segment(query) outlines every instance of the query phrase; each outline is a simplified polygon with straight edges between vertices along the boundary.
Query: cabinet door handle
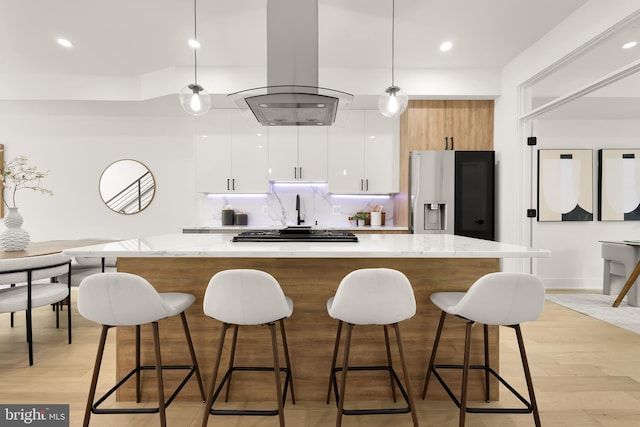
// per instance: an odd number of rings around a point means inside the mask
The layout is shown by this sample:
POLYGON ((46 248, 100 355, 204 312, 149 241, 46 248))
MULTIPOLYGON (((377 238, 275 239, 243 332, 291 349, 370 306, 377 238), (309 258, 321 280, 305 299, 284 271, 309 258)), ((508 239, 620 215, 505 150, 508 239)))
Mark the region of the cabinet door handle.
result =
POLYGON ((303 179, 302 168, 303 167, 299 167, 299 178, 302 179, 303 179))
POLYGON ((361 191, 365 190, 364 189, 364 179, 361 179, 361 191))
POLYGON ((230 188, 230 179, 227 179, 227 189, 229 192, 230 188))
POLYGON ((366 186, 365 188, 367 192, 368 190, 368 179, 365 180, 366 186))
POLYGON ((455 150, 454 145, 454 138, 452 135, 451 140, 451 150, 455 150))
POLYGON ((294 167, 294 179, 298 179, 297 174, 297 167, 294 167))
POLYGON ((445 150, 448 150, 448 137, 445 137, 445 150))
POLYGON ((232 179, 232 190, 235 191, 235 179, 232 179))

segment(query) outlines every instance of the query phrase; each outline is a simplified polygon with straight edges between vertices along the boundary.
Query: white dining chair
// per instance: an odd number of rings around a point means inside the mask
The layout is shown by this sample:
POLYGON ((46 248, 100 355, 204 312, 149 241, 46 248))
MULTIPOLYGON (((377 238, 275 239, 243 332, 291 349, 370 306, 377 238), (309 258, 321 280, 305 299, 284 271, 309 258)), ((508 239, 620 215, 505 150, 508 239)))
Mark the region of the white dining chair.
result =
MULTIPOLYGON (((32 310, 34 308, 55 304, 56 318, 56 327, 59 327, 59 307, 58 303, 70 297, 70 285, 51 282, 56 277, 63 274, 71 274, 71 258, 62 254, 43 255, 0 260, 0 285, 10 285, 0 290, 0 313, 12 313, 11 325, 13 328, 13 312, 26 311, 26 337, 28 345, 29 363, 30 367, 34 363, 33 346, 33 333, 32 310), (42 279, 47 279, 49 283, 42 283, 42 279)), ((71 320, 71 303, 67 311, 68 343, 72 343, 71 320)))

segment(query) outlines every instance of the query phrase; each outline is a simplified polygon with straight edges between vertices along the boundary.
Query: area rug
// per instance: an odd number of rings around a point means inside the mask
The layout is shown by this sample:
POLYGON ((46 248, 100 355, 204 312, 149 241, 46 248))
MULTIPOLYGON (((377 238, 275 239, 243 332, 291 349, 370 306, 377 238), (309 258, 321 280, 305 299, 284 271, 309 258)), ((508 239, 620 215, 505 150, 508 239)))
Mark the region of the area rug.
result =
POLYGON ((579 294, 547 294, 546 299, 553 302, 578 312, 628 330, 640 334, 640 307, 635 307, 628 305, 624 300, 617 308, 611 307, 617 296, 615 295, 591 294, 581 293, 579 294))

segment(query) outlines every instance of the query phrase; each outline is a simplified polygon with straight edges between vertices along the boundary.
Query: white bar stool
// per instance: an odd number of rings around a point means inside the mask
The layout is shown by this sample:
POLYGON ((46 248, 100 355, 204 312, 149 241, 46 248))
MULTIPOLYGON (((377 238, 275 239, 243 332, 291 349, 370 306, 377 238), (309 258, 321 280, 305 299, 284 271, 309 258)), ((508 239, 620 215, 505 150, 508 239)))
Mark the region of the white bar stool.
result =
POLYGON ((91 321, 102 324, 102 330, 86 407, 83 426, 88 427, 91 414, 108 414, 159 413, 161 427, 166 426, 166 409, 195 372, 203 402, 204 391, 198 366, 184 311, 194 303, 196 297, 190 294, 174 292, 158 293, 148 281, 137 275, 121 272, 112 272, 92 275, 84 279, 79 286, 77 303, 80 314, 91 321), (136 366, 102 397, 95 401, 96 387, 109 328, 119 326, 136 326, 135 338, 136 342, 136 366), (140 402, 140 371, 151 369, 156 371, 158 398, 158 407, 150 408, 125 408, 103 409, 98 407, 121 386, 135 374, 136 388, 136 403, 140 402), (192 365, 162 365, 159 334, 158 321, 176 315, 180 315, 191 359, 192 365), (155 365, 140 365, 140 325, 151 323, 154 341, 155 365), (162 371, 165 369, 178 370, 183 369, 188 371, 185 377, 168 399, 165 402, 162 371))
POLYGON ((232 269, 216 273, 210 280, 205 293, 203 307, 205 315, 222 322, 216 358, 202 423, 203 427, 207 427, 209 415, 230 415, 279 416, 280 427, 284 427, 284 414, 283 410, 288 388, 290 385, 292 401, 295 405, 295 397, 286 334, 283 320, 291 316, 293 309, 293 301, 284 295, 280 285, 274 277, 264 271, 249 269, 232 269), (232 374, 236 371, 261 371, 274 372, 277 404, 277 410, 229 410, 213 409, 213 405, 225 384, 227 385, 225 401, 228 400, 232 374), (274 367, 244 367, 234 366, 235 351, 239 326, 267 324, 271 333, 273 360, 274 367), (216 384, 227 328, 234 328, 231 352, 229 358, 229 366, 217 389, 216 384), (280 368, 276 329, 276 321, 280 327, 286 367, 280 368), (282 389, 280 374, 285 373, 284 389, 282 389))
POLYGON ((543 309, 545 291, 542 281, 536 276, 520 273, 496 272, 485 275, 476 281, 467 292, 442 292, 431 294, 430 299, 442 311, 425 379, 422 398, 425 398, 431 373, 437 378, 449 396, 460 410, 459 426, 464 427, 466 413, 533 413, 535 425, 540 427, 540 420, 520 326, 524 322, 537 320, 543 309), (515 330, 520 352, 530 400, 529 402, 501 377, 489 364, 488 341, 488 325, 498 325, 507 326, 515 330), (467 394, 469 369, 478 369, 484 371, 486 401, 490 402, 489 374, 493 375, 502 384, 523 404, 524 408, 507 408, 467 407, 467 394), (466 327, 464 358, 463 365, 434 364, 441 334, 447 313, 467 320, 466 327), (484 325, 484 365, 470 365, 471 329, 476 322, 484 325), (459 401, 438 372, 438 369, 462 369, 462 388, 459 401))
POLYGON ((416 311, 416 304, 412 287, 407 277, 399 271, 385 268, 368 268, 353 271, 343 278, 334 296, 327 301, 327 311, 332 318, 339 320, 334 349, 326 403, 329 403, 332 386, 338 408, 336 426, 340 427, 343 415, 395 414, 404 413, 411 413, 414 427, 418 427, 418 422, 398 323, 414 316, 416 311), (396 399, 394 384, 397 385, 408 407, 380 409, 344 409, 347 375, 348 371, 364 371, 367 370, 385 370, 389 372, 394 403, 396 399), (349 366, 349 360, 352 331, 355 325, 382 325, 384 330, 388 362, 386 366, 349 366), (404 379, 404 388, 393 368, 388 335, 388 325, 394 328, 404 379), (336 367, 342 328, 344 322, 348 323, 344 346, 342 367, 336 367), (339 392, 336 372, 342 372, 339 392))

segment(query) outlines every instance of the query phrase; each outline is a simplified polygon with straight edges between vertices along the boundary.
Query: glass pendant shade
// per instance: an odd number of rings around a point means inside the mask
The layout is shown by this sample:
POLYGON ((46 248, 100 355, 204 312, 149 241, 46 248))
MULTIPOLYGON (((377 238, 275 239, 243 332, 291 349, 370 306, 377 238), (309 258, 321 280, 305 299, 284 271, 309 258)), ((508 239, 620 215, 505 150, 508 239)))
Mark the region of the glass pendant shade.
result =
POLYGON ((211 107, 211 98, 208 92, 201 86, 197 84, 190 84, 182 89, 179 95, 180 102, 184 110, 188 113, 195 116, 199 116, 207 113, 211 107))
POLYGON ((379 97, 378 104, 379 111, 385 116, 391 118, 399 117, 406 109, 408 104, 408 96, 402 89, 397 86, 392 85, 385 90, 379 97))

